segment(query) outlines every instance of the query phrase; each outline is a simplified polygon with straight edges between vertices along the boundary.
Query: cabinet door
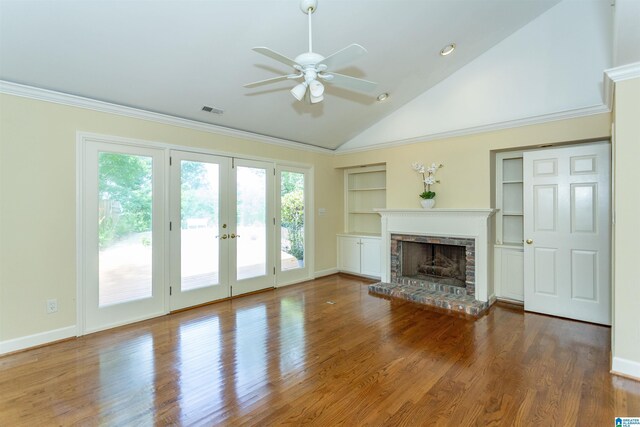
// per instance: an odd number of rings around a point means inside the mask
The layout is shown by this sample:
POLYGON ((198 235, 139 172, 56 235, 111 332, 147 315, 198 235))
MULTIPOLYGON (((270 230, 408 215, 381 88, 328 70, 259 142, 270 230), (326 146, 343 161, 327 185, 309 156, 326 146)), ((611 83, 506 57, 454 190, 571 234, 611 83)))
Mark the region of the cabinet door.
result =
POLYGON ((339 236, 338 239, 338 267, 340 271, 356 273, 360 273, 360 238, 355 237, 339 236))
POLYGON ((379 277, 381 272, 380 247, 381 243, 380 239, 372 238, 361 238, 361 273, 365 275, 379 277))
POLYGON ((502 249, 501 266, 500 270, 502 290, 502 296, 519 301, 524 301, 524 266, 523 249, 502 249))

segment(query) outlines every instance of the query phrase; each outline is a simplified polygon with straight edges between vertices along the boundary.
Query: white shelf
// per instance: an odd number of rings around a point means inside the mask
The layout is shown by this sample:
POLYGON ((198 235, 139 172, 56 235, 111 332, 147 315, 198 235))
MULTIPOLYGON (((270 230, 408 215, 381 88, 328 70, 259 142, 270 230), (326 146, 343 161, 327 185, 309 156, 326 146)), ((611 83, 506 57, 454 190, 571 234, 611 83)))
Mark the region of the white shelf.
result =
POLYGON ((345 193, 345 232, 361 235, 380 235, 380 217, 373 209, 385 208, 386 204, 386 169, 384 165, 364 167, 348 169, 344 171, 345 193))

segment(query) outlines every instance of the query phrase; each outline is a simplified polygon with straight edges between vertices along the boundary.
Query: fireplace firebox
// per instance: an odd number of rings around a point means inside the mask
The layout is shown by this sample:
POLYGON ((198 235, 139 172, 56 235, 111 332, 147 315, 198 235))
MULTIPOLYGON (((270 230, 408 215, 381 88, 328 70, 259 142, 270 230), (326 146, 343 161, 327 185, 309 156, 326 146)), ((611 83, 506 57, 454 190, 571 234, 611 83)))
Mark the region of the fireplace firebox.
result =
POLYGON ((475 295, 475 239, 416 235, 391 234, 391 283, 403 283, 408 280, 443 285, 455 286, 466 289, 466 295, 475 295))

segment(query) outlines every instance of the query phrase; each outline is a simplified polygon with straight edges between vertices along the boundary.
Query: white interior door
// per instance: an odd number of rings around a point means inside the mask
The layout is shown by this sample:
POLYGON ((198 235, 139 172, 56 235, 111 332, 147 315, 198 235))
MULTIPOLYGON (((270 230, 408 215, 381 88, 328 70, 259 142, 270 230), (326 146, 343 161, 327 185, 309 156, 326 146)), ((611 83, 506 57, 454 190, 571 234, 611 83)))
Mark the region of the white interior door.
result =
POLYGON ((83 147, 82 209, 84 246, 83 263, 83 288, 84 332, 92 332, 164 314, 164 255, 166 222, 164 214, 165 198, 165 150, 117 144, 89 141, 83 147))
POLYGON ((525 310, 609 325, 611 323, 610 302, 611 295, 610 282, 610 148, 608 144, 591 144, 530 152, 524 152, 524 220, 525 310))
POLYGON ((230 282, 232 295, 238 295, 263 289, 273 287, 275 283, 274 238, 275 223, 274 208, 274 182, 275 168, 272 163, 239 159, 234 159, 231 176, 229 245, 230 257, 230 282))
POLYGON ((170 247, 171 255, 171 309, 175 310, 225 298, 230 297, 229 274, 229 210, 230 206, 228 201, 230 158, 179 151, 171 151, 171 183, 170 187, 171 233, 170 247))

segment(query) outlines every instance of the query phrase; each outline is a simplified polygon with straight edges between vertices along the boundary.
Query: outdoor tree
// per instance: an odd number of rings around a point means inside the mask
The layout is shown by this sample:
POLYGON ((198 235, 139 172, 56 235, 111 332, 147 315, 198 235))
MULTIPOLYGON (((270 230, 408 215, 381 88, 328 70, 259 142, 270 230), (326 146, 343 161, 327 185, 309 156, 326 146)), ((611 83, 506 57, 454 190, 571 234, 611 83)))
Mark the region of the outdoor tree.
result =
POLYGON ((288 236, 291 246, 289 253, 301 261, 304 256, 304 192, 301 188, 282 195, 282 208, 281 217, 282 227, 286 228, 288 232, 288 236))

